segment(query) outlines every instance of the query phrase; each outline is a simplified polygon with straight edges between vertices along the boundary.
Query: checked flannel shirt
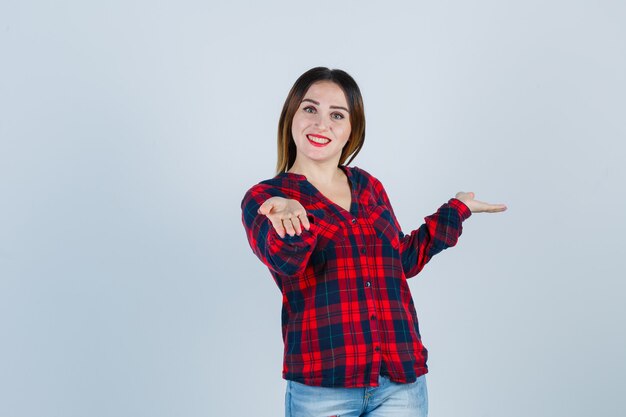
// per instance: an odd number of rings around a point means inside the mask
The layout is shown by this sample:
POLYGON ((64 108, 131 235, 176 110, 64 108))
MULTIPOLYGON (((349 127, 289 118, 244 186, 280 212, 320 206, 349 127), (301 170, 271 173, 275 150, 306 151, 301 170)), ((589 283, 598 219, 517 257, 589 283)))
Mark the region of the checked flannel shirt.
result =
POLYGON ((243 224, 253 253, 266 265, 282 293, 282 334, 284 342, 283 378, 314 386, 341 387, 357 387, 378 386, 378 374, 386 374, 394 382, 409 383, 427 372, 427 351, 422 344, 415 307, 406 279, 415 276, 434 255, 455 244, 462 231, 462 222, 472 214, 469 208, 458 199, 452 198, 433 214, 425 218, 425 224, 406 235, 402 232, 382 184, 362 168, 341 166, 348 178, 351 188, 352 202, 349 212, 328 199, 300 174, 284 173, 255 185, 248 190, 241 203, 243 224), (267 217, 257 213, 259 206, 272 196, 295 199, 303 205, 311 224, 310 230, 303 229, 301 235, 279 237, 267 217))

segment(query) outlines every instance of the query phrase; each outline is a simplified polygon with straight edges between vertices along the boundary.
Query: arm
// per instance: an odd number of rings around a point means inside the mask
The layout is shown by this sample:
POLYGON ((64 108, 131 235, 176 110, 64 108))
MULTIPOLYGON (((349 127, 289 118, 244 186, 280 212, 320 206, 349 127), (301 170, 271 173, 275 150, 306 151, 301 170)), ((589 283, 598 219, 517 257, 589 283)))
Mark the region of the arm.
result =
POLYGON ((467 205, 454 197, 440 207, 437 212, 425 218, 425 223, 408 235, 404 235, 394 213, 386 192, 379 181, 375 186, 383 203, 389 208, 394 222, 399 232, 400 242, 400 252, 403 269, 406 277, 410 278, 418 274, 434 255, 456 244, 462 232, 462 221, 471 216, 471 212, 467 205))
POLYGON ((283 237, 279 235, 266 215, 258 214, 259 207, 268 199, 274 196, 286 197, 280 193, 261 190, 253 188, 244 195, 241 205, 242 211, 242 220, 248 240, 254 254, 269 268, 278 274, 290 277, 299 275, 304 271, 317 241, 317 227, 311 215, 307 216, 311 224, 309 230, 303 229, 300 235, 291 236, 287 234, 283 237))

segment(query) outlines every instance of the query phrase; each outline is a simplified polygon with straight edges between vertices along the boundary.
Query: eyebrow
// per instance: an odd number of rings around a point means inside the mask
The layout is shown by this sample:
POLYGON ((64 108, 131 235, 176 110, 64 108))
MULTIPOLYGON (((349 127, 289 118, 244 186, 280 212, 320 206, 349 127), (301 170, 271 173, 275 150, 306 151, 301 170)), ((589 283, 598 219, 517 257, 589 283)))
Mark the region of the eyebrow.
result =
MULTIPOLYGON (((348 109, 344 107, 340 106, 334 106, 332 105, 328 107, 332 109, 341 109, 349 113, 348 109)), ((307 102, 311 102, 317 105, 320 105, 320 103, 316 101, 311 99, 306 98, 302 100, 302 102, 309 101, 307 102)))

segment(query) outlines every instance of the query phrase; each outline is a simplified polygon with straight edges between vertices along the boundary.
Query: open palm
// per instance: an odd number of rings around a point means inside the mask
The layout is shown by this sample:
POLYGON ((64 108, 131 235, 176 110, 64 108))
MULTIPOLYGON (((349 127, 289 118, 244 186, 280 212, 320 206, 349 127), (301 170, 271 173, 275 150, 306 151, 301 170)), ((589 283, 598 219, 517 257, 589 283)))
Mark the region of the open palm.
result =
POLYGON ((476 213, 485 212, 492 213, 505 211, 508 207, 504 204, 492 204, 480 201, 474 199, 475 195, 473 192, 458 192, 455 197, 461 201, 468 206, 472 213, 476 213))

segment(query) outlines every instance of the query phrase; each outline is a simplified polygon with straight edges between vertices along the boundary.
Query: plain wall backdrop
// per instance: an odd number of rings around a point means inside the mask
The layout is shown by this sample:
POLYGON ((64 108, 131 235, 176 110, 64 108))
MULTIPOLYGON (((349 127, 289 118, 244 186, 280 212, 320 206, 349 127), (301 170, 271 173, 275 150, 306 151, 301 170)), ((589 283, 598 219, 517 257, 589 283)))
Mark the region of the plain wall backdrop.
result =
POLYGON ((352 164, 367 170, 383 182, 406 234, 458 191, 474 191, 478 200, 509 205, 505 213, 471 215, 456 246, 436 256, 410 284, 429 356, 428 382, 431 417, 622 416, 626 405, 623 377, 626 372, 625 196, 626 124, 626 5, 620 1, 406 1, 402 2, 326 1, 309 2, 125 1, 91 2, 2 1, 0 12, 0 417, 281 416, 285 385, 281 377, 280 294, 269 273, 250 250, 241 221, 240 201, 248 187, 275 174, 277 121, 283 102, 297 76, 316 65, 344 69, 358 81, 364 97, 368 128, 364 149, 352 164))

